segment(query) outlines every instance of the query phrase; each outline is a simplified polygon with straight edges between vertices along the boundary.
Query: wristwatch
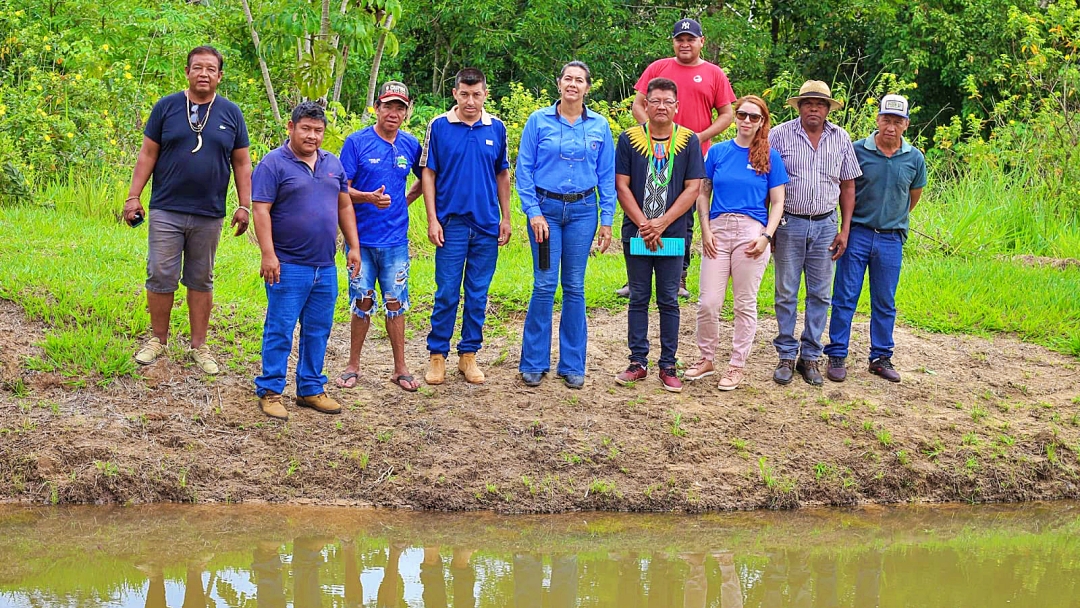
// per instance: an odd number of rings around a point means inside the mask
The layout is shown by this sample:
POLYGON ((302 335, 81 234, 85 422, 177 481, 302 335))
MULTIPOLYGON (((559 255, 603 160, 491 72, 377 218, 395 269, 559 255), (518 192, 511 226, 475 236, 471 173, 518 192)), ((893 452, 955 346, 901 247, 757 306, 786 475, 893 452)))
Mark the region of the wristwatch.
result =
POLYGON ((773 243, 773 236, 765 232, 764 232, 760 235, 764 237, 765 237, 769 243, 773 243))

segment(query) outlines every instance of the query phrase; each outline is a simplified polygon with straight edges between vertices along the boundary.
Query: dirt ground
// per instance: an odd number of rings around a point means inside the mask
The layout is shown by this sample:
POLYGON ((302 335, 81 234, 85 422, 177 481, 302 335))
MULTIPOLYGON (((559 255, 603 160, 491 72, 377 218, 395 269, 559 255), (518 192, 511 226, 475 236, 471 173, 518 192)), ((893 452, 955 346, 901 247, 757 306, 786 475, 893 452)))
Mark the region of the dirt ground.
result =
MULTIPOLYGON (((898 326, 895 362, 904 379, 896 385, 867 373, 868 325, 865 317, 855 324, 848 382, 813 388, 798 379, 785 388, 772 383, 774 318, 762 317, 746 383, 735 392, 719 392, 714 377, 691 384, 680 394, 665 393, 654 375, 630 388, 615 385, 612 377, 626 366, 625 312, 595 311, 591 317, 587 383, 582 391, 570 390, 552 376, 536 389, 523 386, 516 371, 521 320, 506 321, 507 331, 489 339, 478 358, 489 379, 483 386, 467 385, 458 373, 454 354, 446 384, 409 394, 390 384, 390 346, 381 332, 368 338, 359 385, 353 390, 327 389, 347 407, 340 417, 289 407, 293 418, 286 424, 262 417, 250 387, 256 368, 205 379, 188 362, 163 360, 141 370, 143 377, 104 384, 91 377, 81 389, 57 374, 27 371, 24 357, 37 353, 45 328, 27 321, 18 306, 0 300, 0 500, 45 503, 276 502, 387 506, 446 510, 487 509, 510 512, 555 512, 583 509, 693 511, 871 503, 962 501, 977 502, 1080 498, 1080 361, 1011 338, 938 335, 898 326)), ((427 359, 423 341, 424 314, 414 310, 407 359, 419 378, 427 359)), ((348 348, 348 326, 339 323, 331 339, 326 372, 336 374, 344 365, 348 348)), ((681 360, 694 361, 694 303, 682 310, 681 360)), ((730 344, 730 323, 725 323, 721 344, 730 344)), ((655 312, 650 332, 658 347, 655 312)))

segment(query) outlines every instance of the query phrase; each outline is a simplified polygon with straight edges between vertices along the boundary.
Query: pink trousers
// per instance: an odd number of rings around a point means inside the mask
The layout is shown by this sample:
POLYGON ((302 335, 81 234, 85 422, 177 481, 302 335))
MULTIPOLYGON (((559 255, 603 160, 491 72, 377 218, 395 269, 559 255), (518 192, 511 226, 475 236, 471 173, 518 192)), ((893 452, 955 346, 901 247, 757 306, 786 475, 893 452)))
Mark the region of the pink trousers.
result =
POLYGON ((713 361, 719 339, 719 316, 723 306, 729 277, 732 285, 734 318, 733 340, 730 366, 744 367, 752 346, 757 327, 757 297, 763 274, 769 259, 769 250, 755 258, 747 257, 746 252, 753 240, 762 234, 763 224, 747 215, 730 213, 721 215, 710 221, 710 229, 716 240, 719 252, 716 258, 702 256, 700 274, 700 299, 697 320, 697 342, 702 358, 713 361))

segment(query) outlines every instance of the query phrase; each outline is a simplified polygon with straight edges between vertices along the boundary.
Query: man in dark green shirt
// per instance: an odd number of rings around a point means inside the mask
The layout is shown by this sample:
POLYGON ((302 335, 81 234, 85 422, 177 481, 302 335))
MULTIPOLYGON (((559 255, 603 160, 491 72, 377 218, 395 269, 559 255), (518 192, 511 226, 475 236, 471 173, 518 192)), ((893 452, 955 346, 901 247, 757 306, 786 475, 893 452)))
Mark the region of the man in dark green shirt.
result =
POLYGON ((900 378, 891 361, 894 346, 893 333, 896 312, 895 296, 901 269, 903 245, 907 237, 909 212, 917 205, 927 181, 926 163, 923 154, 902 137, 909 124, 907 99, 899 95, 885 95, 882 100, 877 120, 877 130, 868 137, 853 144, 863 175, 855 179, 855 202, 847 248, 836 264, 829 331, 830 343, 823 349, 829 360, 826 376, 836 383, 846 379, 846 362, 852 319, 861 293, 864 277, 869 270, 871 307, 870 334, 871 343, 869 371, 891 382, 899 382, 900 378))

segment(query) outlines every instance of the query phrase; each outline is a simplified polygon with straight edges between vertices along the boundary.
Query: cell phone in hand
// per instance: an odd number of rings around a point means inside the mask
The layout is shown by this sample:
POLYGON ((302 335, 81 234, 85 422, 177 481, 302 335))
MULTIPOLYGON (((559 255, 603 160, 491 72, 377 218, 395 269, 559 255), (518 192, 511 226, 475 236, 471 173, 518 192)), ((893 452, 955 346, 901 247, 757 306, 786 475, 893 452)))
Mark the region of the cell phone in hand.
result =
POLYGON ((134 218, 127 222, 131 228, 136 228, 144 222, 144 215, 140 212, 135 214, 134 218))

